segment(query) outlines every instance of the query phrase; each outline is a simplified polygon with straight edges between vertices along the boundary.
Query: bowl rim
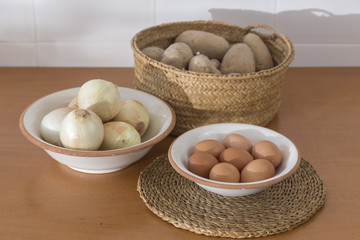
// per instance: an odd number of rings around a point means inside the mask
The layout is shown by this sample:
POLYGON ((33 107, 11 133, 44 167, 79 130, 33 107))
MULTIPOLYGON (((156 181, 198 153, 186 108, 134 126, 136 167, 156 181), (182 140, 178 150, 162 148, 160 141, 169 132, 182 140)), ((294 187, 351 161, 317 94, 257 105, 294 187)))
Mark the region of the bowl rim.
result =
POLYGON ((29 133, 24 124, 24 117, 30 107, 38 101, 51 95, 58 93, 62 91, 70 90, 76 88, 71 88, 65 89, 48 94, 35 100, 26 107, 23 111, 20 116, 19 123, 19 127, 21 132, 29 141, 35 145, 40 147, 45 150, 57 153, 62 154, 73 156, 84 157, 105 157, 125 154, 135 152, 146 148, 155 145, 169 135, 175 126, 176 121, 176 117, 175 112, 171 105, 158 97, 146 92, 131 88, 123 87, 118 86, 118 88, 129 89, 135 91, 141 92, 143 94, 149 95, 157 99, 165 104, 169 109, 171 113, 171 121, 168 128, 163 132, 155 138, 153 137, 146 141, 142 143, 129 147, 121 149, 108 150, 94 151, 88 151, 69 149, 51 144, 44 141, 39 140, 29 133))
MULTIPOLYGON (((285 136, 271 129, 255 125, 250 124, 238 123, 229 123, 231 124, 235 124, 250 125, 257 128, 264 128, 271 131, 275 132, 285 138, 292 143, 298 153, 298 157, 292 169, 291 169, 285 174, 267 181, 260 181, 245 183, 230 183, 215 181, 206 179, 199 176, 194 175, 190 175, 190 174, 182 170, 176 163, 172 156, 171 151, 176 141, 183 135, 196 129, 189 130, 182 134, 173 141, 170 146, 168 150, 168 158, 171 165, 179 174, 188 179, 198 184, 204 185, 210 187, 216 188, 231 189, 250 189, 267 187, 284 180, 290 176, 296 171, 300 164, 301 160, 300 152, 295 144, 289 139, 285 136)), ((198 128, 205 127, 211 125, 217 125, 230 124, 228 123, 218 123, 216 124, 211 124, 199 127, 198 128)))

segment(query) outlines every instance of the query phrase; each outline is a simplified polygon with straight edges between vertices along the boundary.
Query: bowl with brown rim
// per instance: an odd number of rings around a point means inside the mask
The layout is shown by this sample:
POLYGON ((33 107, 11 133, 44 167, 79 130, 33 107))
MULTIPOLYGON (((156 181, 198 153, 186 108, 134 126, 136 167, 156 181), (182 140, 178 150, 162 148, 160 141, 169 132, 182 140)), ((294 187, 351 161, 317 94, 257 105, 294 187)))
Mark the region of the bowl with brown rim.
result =
POLYGON ((211 192, 225 196, 230 196, 235 197, 240 196, 244 196, 257 193, 262 191, 277 183, 282 181, 291 176, 299 166, 301 158, 298 149, 292 141, 283 135, 273 130, 263 127, 255 125, 239 123, 220 123, 216 124, 212 124, 200 127, 187 131, 174 140, 169 149, 168 153, 170 164, 179 174, 205 189, 211 192), (254 144, 259 141, 263 140, 267 140, 275 143, 280 150, 282 155, 282 159, 281 163, 276 169, 275 176, 264 180, 254 182, 242 183, 232 183, 216 181, 201 177, 188 170, 187 166, 188 160, 196 143, 208 139, 213 139, 221 141, 230 133, 236 133, 244 136, 250 140, 254 144))
POLYGON ((117 171, 127 167, 144 157, 151 149, 155 145, 169 135, 174 127, 176 118, 173 109, 165 102, 159 98, 147 93, 138 90, 122 87, 118 87, 119 92, 122 99, 134 99, 144 104, 149 113, 150 119, 149 127, 141 138, 141 143, 130 147, 119 149, 99 151, 85 151, 68 149, 51 144, 42 139, 40 135, 40 126, 42 118, 51 111, 57 108, 66 107, 71 100, 77 95, 79 88, 72 88, 53 93, 43 97, 30 104, 22 113, 19 122, 20 129, 25 138, 35 145, 41 148, 57 161, 77 171, 96 174, 107 173, 117 171))

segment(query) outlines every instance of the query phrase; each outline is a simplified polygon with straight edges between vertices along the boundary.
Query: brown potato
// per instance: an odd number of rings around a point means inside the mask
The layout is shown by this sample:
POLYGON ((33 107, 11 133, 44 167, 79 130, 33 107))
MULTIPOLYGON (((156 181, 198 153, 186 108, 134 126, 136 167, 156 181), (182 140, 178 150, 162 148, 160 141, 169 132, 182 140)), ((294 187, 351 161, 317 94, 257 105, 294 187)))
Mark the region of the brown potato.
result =
POLYGON ((219 60, 217 59, 211 59, 210 61, 213 66, 217 69, 220 70, 220 64, 221 64, 219 60))
POLYGON ((255 72, 255 60, 254 55, 251 50, 249 46, 248 46, 244 43, 237 43, 232 46, 227 52, 224 57, 222 61, 220 69, 221 73, 225 74, 232 73, 246 73, 255 72))
POLYGON ((253 53, 255 58, 256 66, 256 71, 258 71, 268 69, 273 67, 274 66, 271 54, 269 50, 262 40, 259 36, 253 33, 250 33, 246 34, 243 40, 243 42, 249 46, 253 53))
POLYGON ((142 50, 143 53, 151 58, 156 60, 159 61, 160 61, 162 57, 165 50, 159 47, 155 46, 150 46, 148 47, 147 47, 143 49, 142 50))
POLYGON ((221 72, 217 69, 214 66, 211 62, 208 57, 202 54, 198 54, 191 59, 189 65, 189 70, 192 71, 198 72, 209 73, 221 74, 221 72))
POLYGON ((175 42, 181 42, 185 43, 190 46, 194 55, 198 52, 205 55, 210 59, 214 59, 213 58, 221 60, 226 52, 229 48, 229 44, 225 38, 209 32, 194 30, 188 30, 181 33, 175 40, 175 42))
POLYGON ((192 50, 191 49, 187 44, 179 42, 180 43, 174 43, 169 46, 164 52, 162 57, 161 62, 171 65, 180 69, 185 69, 187 68, 190 61, 193 56, 192 50))

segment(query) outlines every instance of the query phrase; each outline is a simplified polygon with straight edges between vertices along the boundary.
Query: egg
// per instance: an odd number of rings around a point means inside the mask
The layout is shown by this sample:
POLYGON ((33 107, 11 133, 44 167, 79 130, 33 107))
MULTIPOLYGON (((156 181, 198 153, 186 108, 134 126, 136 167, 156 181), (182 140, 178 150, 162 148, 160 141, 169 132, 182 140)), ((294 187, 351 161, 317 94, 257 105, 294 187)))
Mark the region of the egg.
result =
POLYGON ((275 174, 275 168, 273 164, 269 161, 265 159, 255 159, 246 165, 241 172, 241 182, 251 182, 265 180, 265 179, 273 177, 275 174))
POLYGON ((208 139, 199 142, 196 144, 195 145, 192 150, 192 153, 201 152, 207 152, 211 154, 215 157, 218 158, 221 153, 221 152, 225 150, 225 145, 221 142, 217 140, 213 139, 208 139))
POLYGON ((240 172, 250 161, 254 160, 253 156, 247 151, 244 149, 232 147, 226 149, 220 154, 219 159, 220 162, 226 162, 234 165, 240 172))
POLYGON ((237 168, 233 165, 232 164, 223 162, 224 163, 219 163, 212 167, 212 168, 209 175, 209 179, 217 181, 225 182, 229 182, 238 183, 240 180, 240 173, 237 168))
POLYGON ((193 173, 205 178, 209 178, 209 173, 213 166, 220 162, 214 157, 214 156, 207 152, 199 152, 192 154, 189 158, 187 165, 188 169, 193 173))
POLYGON ((231 133, 233 134, 228 134, 224 139, 224 143, 226 148, 234 147, 244 149, 249 152, 251 153, 252 148, 253 146, 250 140, 244 136, 239 134, 231 133))
POLYGON ((282 155, 280 150, 277 146, 277 145, 270 141, 265 140, 257 142, 254 146, 253 145, 252 154, 255 159, 259 158, 260 159, 266 159, 268 160, 276 167, 280 164, 282 159, 282 155))

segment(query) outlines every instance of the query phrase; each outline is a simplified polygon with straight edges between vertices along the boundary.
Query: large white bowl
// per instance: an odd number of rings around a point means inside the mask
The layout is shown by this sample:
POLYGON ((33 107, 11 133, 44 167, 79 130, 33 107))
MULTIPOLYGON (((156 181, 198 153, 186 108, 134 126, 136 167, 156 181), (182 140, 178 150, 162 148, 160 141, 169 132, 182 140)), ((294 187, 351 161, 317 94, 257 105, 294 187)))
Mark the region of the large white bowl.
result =
POLYGON ((174 140, 169 149, 168 154, 170 163, 175 170, 183 176, 199 185, 201 187, 209 191, 225 196, 243 196, 257 193, 266 189, 272 185, 285 179, 295 172, 299 165, 301 160, 300 155, 296 147, 289 139, 277 132, 264 127, 247 124, 235 123, 221 123, 203 126, 184 133, 174 140), (221 141, 230 133, 237 133, 246 137, 254 144, 259 141, 264 140, 269 140, 276 144, 279 148, 282 154, 282 162, 276 169, 275 176, 265 180, 248 183, 228 183, 211 180, 199 176, 189 171, 187 167, 187 163, 193 147, 197 142, 208 139, 213 139, 221 141))
POLYGON ((50 144, 43 140, 40 135, 40 124, 43 117, 51 111, 57 108, 66 106, 78 93, 79 88, 74 88, 61 91, 43 97, 33 103, 24 110, 20 118, 19 124, 22 133, 32 143, 42 148, 53 158, 57 161, 69 167, 78 171, 97 174, 117 171, 127 167, 131 164, 142 158, 145 154, 149 152, 152 147, 170 134, 175 124, 175 114, 172 108, 164 101, 150 94, 130 88, 118 87, 122 99, 133 99, 137 100, 145 105, 149 112, 150 118, 150 123, 148 129, 142 137, 142 143, 131 147, 121 149, 102 151, 83 151, 67 149, 50 144))

